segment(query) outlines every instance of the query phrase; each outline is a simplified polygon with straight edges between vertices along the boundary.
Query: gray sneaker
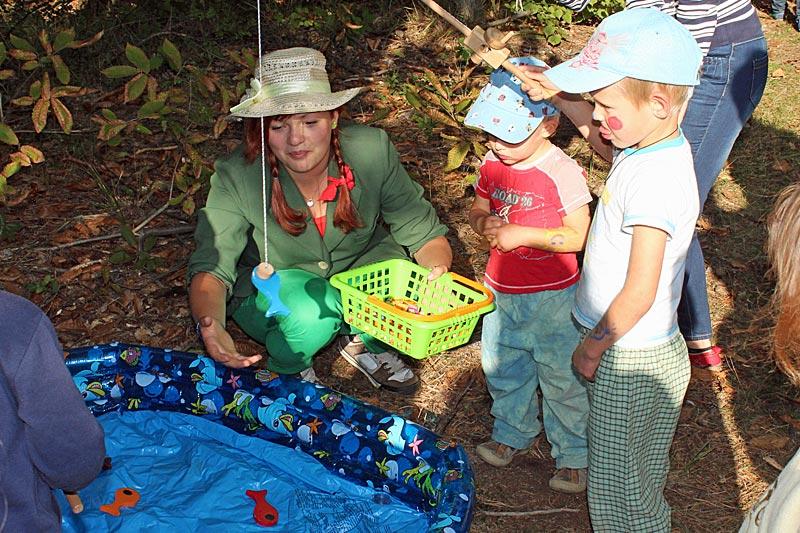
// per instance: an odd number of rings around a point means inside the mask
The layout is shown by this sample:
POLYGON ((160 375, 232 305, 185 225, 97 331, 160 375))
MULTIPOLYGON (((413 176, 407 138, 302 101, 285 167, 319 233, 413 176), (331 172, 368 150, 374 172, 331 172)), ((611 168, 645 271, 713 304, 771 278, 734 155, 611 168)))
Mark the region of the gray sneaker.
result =
POLYGON ((381 387, 394 392, 408 394, 416 390, 419 384, 419 379, 408 366, 403 363, 397 355, 391 352, 383 352, 374 354, 368 351, 361 339, 357 336, 345 336, 339 339, 337 346, 342 357, 366 376, 374 387, 381 387))
POLYGON ((575 494, 585 491, 587 486, 587 468, 576 469, 566 468, 561 468, 556 470, 554 475, 549 482, 549 487, 553 490, 564 493, 575 494))
POLYGON ((492 440, 479 444, 476 449, 478 456, 487 463, 496 467, 504 467, 508 465, 516 454, 526 451, 525 449, 517 449, 492 440))
POLYGON ((313 367, 310 367, 298 373, 298 377, 303 380, 315 384, 321 384, 316 375, 313 367))

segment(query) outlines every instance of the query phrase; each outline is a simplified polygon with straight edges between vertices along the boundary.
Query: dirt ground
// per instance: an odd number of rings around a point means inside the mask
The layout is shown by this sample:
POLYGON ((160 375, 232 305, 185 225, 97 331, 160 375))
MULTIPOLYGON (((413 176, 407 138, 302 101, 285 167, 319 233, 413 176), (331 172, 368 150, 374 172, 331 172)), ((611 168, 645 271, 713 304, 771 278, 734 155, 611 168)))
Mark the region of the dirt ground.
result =
MULTIPOLYGON (((717 341, 726 348, 725 370, 720 373, 696 372, 690 385, 671 454, 672 467, 665 493, 673 509, 674 531, 731 531, 737 529, 743 514, 800 444, 800 395, 771 364, 769 337, 772 320, 768 302, 772 287, 763 250, 765 217, 778 190, 799 177, 798 166, 777 167, 773 155, 797 148, 799 130, 777 131, 758 112, 740 138, 698 226, 706 255, 711 303, 717 341)), ((97 176, 111 192, 142 179, 142 175, 87 158, 74 158, 67 149, 62 157, 49 157, 47 164, 15 178, 16 195, 3 210, 8 223, 20 223, 24 229, 0 248, 0 283, 5 289, 31 297, 52 318, 65 348, 116 340, 198 351, 185 293, 185 263, 193 247, 189 232, 159 237, 152 253, 160 261, 153 271, 111 264, 107 258, 120 245, 116 238, 75 245, 92 225, 101 236, 117 231, 97 176), (31 284, 45 283, 48 275, 59 282, 58 289, 31 293, 31 284)), ((551 492, 546 483, 554 468, 547 441, 540 437, 532 448, 503 470, 483 464, 474 454, 475 446, 491 436, 490 400, 480 367, 480 326, 469 344, 413 365, 423 382, 416 396, 401 397, 372 388, 364 378, 329 349, 320 354, 314 368, 324 384, 404 415, 462 443, 473 460, 477 497, 472 532, 537 531, 590 531, 585 495, 571 496, 551 492)), ((408 171, 425 187, 444 222, 451 228, 449 238, 455 252, 454 272, 479 280, 488 255, 465 221, 472 194, 461 173, 440 173, 447 152, 439 138, 421 133, 412 120, 413 113, 377 73, 399 69, 418 70, 424 63, 444 79, 462 76, 449 65, 455 41, 439 25, 423 24, 411 16, 407 29, 337 56, 330 65, 341 85, 364 84, 370 89, 352 108, 353 119, 363 122, 385 107, 390 112, 375 124, 390 131, 408 171)), ((606 166, 597 161, 569 125, 563 123, 556 141, 590 170, 593 192, 599 192, 606 166)), ((787 44, 776 36, 785 31, 761 13, 773 57, 798 71, 797 41, 787 44)), ((140 152, 133 162, 145 173, 168 173, 172 166, 168 149, 140 152)), ((193 222, 176 209, 167 209, 154 219, 151 227, 174 227, 193 222)), ((569 41, 556 50, 556 56, 569 57, 579 48, 592 28, 575 27, 569 41)), ((232 126, 217 147, 219 156, 241 132, 232 126)), ((155 198, 130 218, 143 221, 160 203, 155 198)), ((243 351, 259 348, 234 329, 243 351)), ((551 49, 523 47, 519 51, 549 56, 551 49)), ((472 83, 481 85, 486 78, 476 70, 472 83)), ((793 112, 798 116, 795 92, 793 112)))

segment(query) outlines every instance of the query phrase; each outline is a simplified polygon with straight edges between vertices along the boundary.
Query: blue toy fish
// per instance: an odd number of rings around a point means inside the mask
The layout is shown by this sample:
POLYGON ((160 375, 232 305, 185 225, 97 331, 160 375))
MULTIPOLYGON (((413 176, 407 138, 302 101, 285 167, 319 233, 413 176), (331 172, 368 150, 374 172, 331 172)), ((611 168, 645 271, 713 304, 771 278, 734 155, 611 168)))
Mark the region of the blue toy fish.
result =
POLYGON ((280 276, 269 263, 261 263, 254 268, 251 275, 251 281, 261 295, 262 294, 269 302, 269 307, 264 315, 270 317, 275 315, 286 316, 290 315, 290 310, 284 305, 279 296, 280 286, 280 276))

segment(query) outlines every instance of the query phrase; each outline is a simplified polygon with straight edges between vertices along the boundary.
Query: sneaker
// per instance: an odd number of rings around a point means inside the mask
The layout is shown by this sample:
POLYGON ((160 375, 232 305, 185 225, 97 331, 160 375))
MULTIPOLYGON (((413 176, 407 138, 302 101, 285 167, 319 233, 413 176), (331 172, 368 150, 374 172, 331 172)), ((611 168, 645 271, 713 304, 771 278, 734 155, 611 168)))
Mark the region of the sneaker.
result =
POLYGON ((692 366, 699 368, 707 369, 711 371, 718 371, 722 370, 722 360, 720 356, 723 351, 721 347, 715 345, 703 350, 694 352, 689 348, 689 358, 692 366))
POLYGON ((587 468, 571 469, 573 468, 559 468, 549 481, 549 487, 553 490, 564 493, 573 494, 584 492, 587 486, 587 468))
POLYGON ((356 336, 345 336, 339 339, 337 346, 342 357, 366 376, 374 387, 382 387, 393 392, 406 393, 411 393, 418 387, 419 379, 408 366, 403 363, 397 355, 391 352, 383 352, 375 354, 368 351, 360 338, 356 336))
POLYGON ((315 384, 321 384, 316 375, 312 366, 302 371, 297 374, 298 377, 303 380, 315 384))
POLYGON ((504 467, 508 465, 516 454, 526 451, 523 449, 517 449, 495 441, 492 440, 479 444, 476 448, 478 456, 487 463, 496 467, 504 467))

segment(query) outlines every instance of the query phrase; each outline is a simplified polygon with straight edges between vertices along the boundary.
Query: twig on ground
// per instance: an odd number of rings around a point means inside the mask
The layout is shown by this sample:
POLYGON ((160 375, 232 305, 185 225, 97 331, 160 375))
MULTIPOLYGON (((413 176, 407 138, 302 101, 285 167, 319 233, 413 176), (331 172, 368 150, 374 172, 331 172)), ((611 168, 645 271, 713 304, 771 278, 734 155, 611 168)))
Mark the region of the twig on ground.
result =
POLYGON ((82 239, 49 247, 43 247, 35 248, 34 251, 52 251, 81 245, 94 242, 113 239, 121 237, 121 232, 114 232, 116 233, 82 239))
POLYGON ((27 134, 59 134, 63 135, 78 134, 95 133, 95 130, 91 130, 87 129, 83 130, 79 129, 73 129, 68 133, 61 130, 43 130, 39 132, 32 130, 16 130, 15 133, 20 134, 24 133, 27 134))
MULTIPOLYGON (((34 249, 34 251, 51 251, 73 247, 94 242, 118 238, 123 235, 119 232, 88 238, 61 244, 49 247, 42 247, 34 249)), ((149 236, 164 236, 191 232, 194 228, 194 225, 185 225, 163 228, 155 228, 144 232, 138 236, 140 245, 138 245, 141 250, 141 244, 144 239, 149 236)))
POLYGON ((96 259, 94 260, 90 260, 72 267, 63 271, 58 277, 59 282, 63 283, 67 281, 71 280, 78 276, 86 269, 94 265, 102 263, 105 259, 96 259))
POLYGON ((437 434, 441 435, 447 428, 453 419, 463 398, 470 389, 476 378, 476 372, 472 371, 468 379, 466 384, 456 398, 454 403, 452 406, 448 406, 447 413, 440 421, 437 425, 434 431, 437 434))
POLYGON ((144 240, 148 237, 153 236, 163 236, 174 235, 193 232, 195 227, 194 225, 187 224, 185 225, 161 228, 153 228, 145 231, 140 235, 138 237, 138 249, 141 251, 143 247, 144 240))
POLYGON ((159 215, 169 207, 169 201, 163 204, 163 205, 142 221, 142 222, 132 229, 133 233, 136 234, 152 220, 159 215))
POLYGON ((574 513, 581 512, 581 509, 565 508, 552 508, 550 509, 546 509, 526 511, 487 511, 477 510, 478 513, 489 516, 531 516, 538 515, 555 514, 565 512, 574 513))
POLYGON ((140 149, 133 153, 137 155, 148 152, 169 151, 177 149, 179 147, 176 145, 167 145, 169 146, 157 147, 149 147, 140 149))

